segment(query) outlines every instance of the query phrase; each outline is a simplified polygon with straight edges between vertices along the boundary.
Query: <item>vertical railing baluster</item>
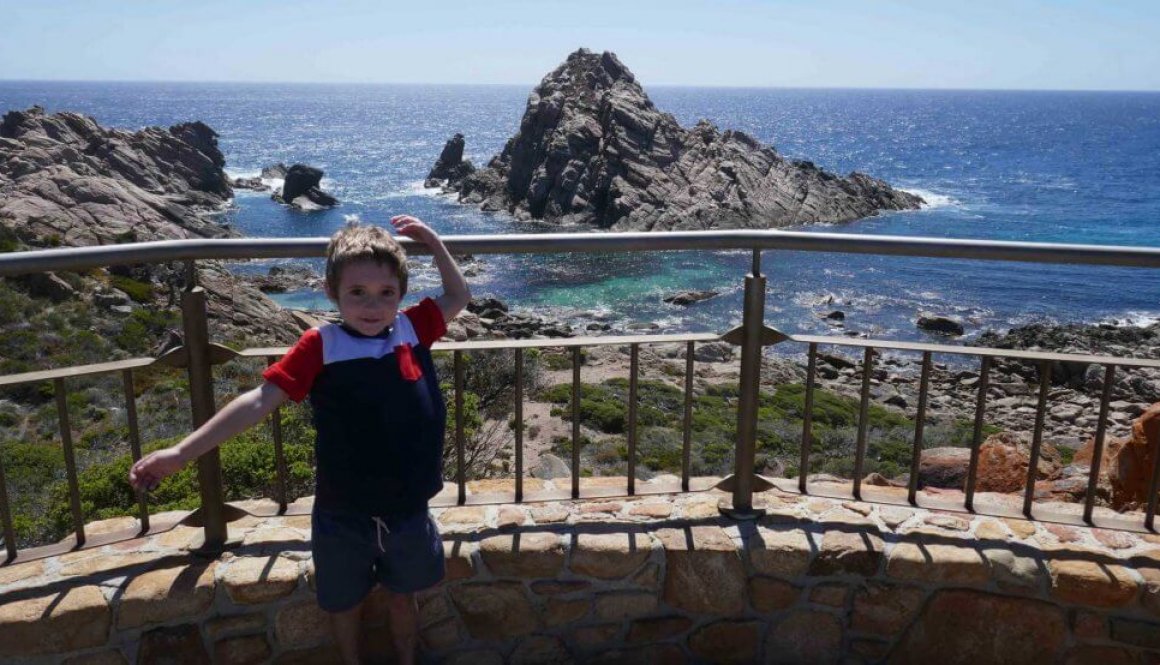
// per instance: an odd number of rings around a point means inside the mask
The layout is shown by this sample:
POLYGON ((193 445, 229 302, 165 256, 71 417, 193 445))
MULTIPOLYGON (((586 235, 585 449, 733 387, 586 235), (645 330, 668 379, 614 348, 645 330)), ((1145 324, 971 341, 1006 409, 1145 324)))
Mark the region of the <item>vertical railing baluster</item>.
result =
POLYGON ((1050 389, 1051 367, 1050 361, 1043 360, 1039 363, 1040 383, 1036 417, 1031 450, 1029 455, 1028 468, 1023 507, 1023 512, 1028 518, 1032 517, 1032 507, 1043 433, 1047 396, 1050 389))
POLYGON ((752 518, 759 514, 752 506, 755 476, 756 438, 757 415, 759 404, 760 382, 764 326, 764 310, 766 290, 766 280, 761 273, 761 250, 754 249, 752 253, 752 270, 745 280, 743 323, 743 341, 741 351, 739 387, 739 397, 732 497, 732 508, 727 512, 735 518, 752 518))
POLYGON ((635 495, 636 455, 637 445, 638 395, 639 345, 633 342, 630 346, 630 365, 628 417, 627 425, 628 429, 628 479, 627 494, 631 496, 635 495))
POLYGON ((982 356, 976 401, 976 408, 968 472, 965 488, 964 505, 966 510, 970 511, 974 510, 973 502, 976 485, 979 455, 982 438, 987 395, 989 387, 989 373, 992 361, 991 356, 982 356))
POLYGON ((1083 518, 1086 523, 1091 524, 1094 505, 1099 475, 1101 470, 1111 392, 1116 366, 1108 364, 1105 369, 1104 382, 1101 397, 1100 407, 1092 457, 1089 474, 1089 480, 1085 500, 1083 518))
POLYGON ((4 467, 2 451, 0 451, 0 525, 3 533, 7 555, 6 560, 10 561, 16 558, 17 554, 16 538, 8 495, 4 467))
POLYGON ((855 499, 861 500, 861 485, 866 448, 869 416, 868 412, 870 391, 870 382, 873 369, 874 348, 867 346, 864 352, 858 426, 856 444, 853 486, 853 495, 855 499))
POLYGON ((71 428, 68 410, 66 387, 63 379, 54 379, 54 387, 60 432, 65 462, 70 504, 76 538, 76 548, 84 546, 85 540, 84 521, 80 501, 78 476, 72 439, 71 428))
MULTIPOLYGON (((139 426, 132 369, 127 369, 122 371, 122 382, 125 399, 130 448, 133 462, 137 462, 142 456, 140 441, 139 426)), ((142 490, 135 490, 139 509, 140 533, 144 534, 150 530, 149 516, 146 493, 142 490)))
POLYGON ((912 505, 917 505, 916 495, 920 465, 929 387, 929 379, 931 370, 932 356, 931 351, 925 351, 923 357, 919 390, 919 401, 917 407, 914 440, 908 486, 908 502, 912 505))
POLYGON ((515 422, 514 442, 515 466, 515 500, 518 504, 523 501, 523 437, 524 433, 523 410, 524 380, 524 354, 522 348, 515 348, 514 418, 515 422))
POLYGON ((686 347, 686 362, 684 388, 682 457, 682 474, 681 479, 682 491, 689 492, 689 481, 691 473, 691 453, 692 421, 694 357, 695 345, 694 341, 688 341, 686 347))
MULTIPOLYGON (((182 293, 182 319, 185 336, 184 343, 190 392, 191 419, 194 429, 209 421, 216 411, 207 319, 207 298, 205 290, 197 284, 196 264, 192 260, 186 262, 186 287, 182 293)), ((197 458, 198 482, 201 502, 200 511, 203 522, 204 537, 199 551, 209 554, 223 551, 228 537, 219 449, 213 448, 197 458)))
POLYGON ((807 370, 807 376, 804 401, 802 438, 800 460, 798 486, 801 493, 805 495, 808 491, 809 462, 812 446, 812 429, 814 393, 816 377, 817 343, 809 343, 807 370))
POLYGON ((579 498, 580 490, 579 486, 580 470, 580 382, 581 375, 580 368, 580 347, 572 347, 571 351, 573 372, 572 391, 572 441, 571 460, 572 464, 571 483, 571 495, 573 499, 579 498))
POLYGON ((464 399, 464 368, 462 351, 454 350, 454 382, 456 466, 457 502, 460 506, 466 503, 466 480, 464 399))
MULTIPOLYGON (((275 457, 275 485, 276 499, 279 506, 279 514, 284 514, 288 506, 287 493, 287 481, 288 475, 285 458, 282 425, 282 409, 279 405, 270 415, 270 421, 275 457)), ((277 360, 271 356, 267 361, 267 365, 273 365, 277 360)))

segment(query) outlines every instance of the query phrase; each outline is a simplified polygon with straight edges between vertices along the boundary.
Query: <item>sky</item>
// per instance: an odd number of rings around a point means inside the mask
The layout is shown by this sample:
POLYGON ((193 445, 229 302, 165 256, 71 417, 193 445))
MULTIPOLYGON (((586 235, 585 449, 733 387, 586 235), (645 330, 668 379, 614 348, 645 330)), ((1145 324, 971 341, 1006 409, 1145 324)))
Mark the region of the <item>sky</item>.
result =
POLYGON ((1154 0, 894 0, 775 1, 747 0, 588 0, 581 2, 506 0, 447 0, 412 2, 345 0, 302 2, 295 0, 0 0, 0 80, 95 80, 534 84, 578 47, 614 51, 644 85, 779 87, 1160 90, 1160 1, 1154 0))

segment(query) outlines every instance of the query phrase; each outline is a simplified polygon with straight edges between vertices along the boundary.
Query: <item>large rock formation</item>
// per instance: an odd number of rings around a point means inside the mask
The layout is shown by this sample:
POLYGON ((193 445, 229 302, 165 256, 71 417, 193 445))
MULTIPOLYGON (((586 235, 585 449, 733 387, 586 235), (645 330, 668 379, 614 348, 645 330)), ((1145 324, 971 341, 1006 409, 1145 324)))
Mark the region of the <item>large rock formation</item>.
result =
MULTIPOLYGON (((102 128, 90 117, 70 112, 47 114, 40 107, 6 113, 0 125, 0 239, 6 238, 5 251, 46 247, 100 245, 139 241, 223 237, 237 235, 208 214, 222 209, 234 194, 222 168, 226 161, 217 146, 217 133, 201 122, 182 123, 167 129, 152 127, 133 132, 102 128)), ((214 335, 246 335, 261 343, 292 342, 299 328, 290 316, 258 291, 236 279, 218 263, 201 261, 200 282, 210 295, 210 315, 218 321, 214 335)), ((135 281, 152 286, 162 306, 169 306, 173 291, 181 282, 182 271, 161 265, 116 268, 135 281)), ((71 298, 108 298, 106 279, 97 278, 89 285, 56 293, 55 302, 71 298)), ((27 285, 39 282, 57 284, 52 274, 20 279, 32 296, 38 295, 27 285)))
POLYGON ((313 210, 337 205, 338 201, 332 196, 321 190, 320 185, 324 172, 317 168, 301 164, 295 164, 286 171, 284 176, 285 180, 280 192, 273 198, 304 210, 313 210))
POLYGON ((845 222, 888 210, 917 209, 923 200, 858 172, 843 178, 815 167, 811 162, 784 160, 775 150, 738 131, 721 132, 706 120, 689 129, 682 128, 674 117, 657 109, 628 69, 611 53, 596 54, 582 48, 546 77, 530 95, 519 131, 485 168, 446 180, 446 189, 458 192, 460 202, 478 204, 487 210, 506 210, 522 218, 534 218, 564 224, 579 223, 617 230, 772 228, 819 222, 845 222))

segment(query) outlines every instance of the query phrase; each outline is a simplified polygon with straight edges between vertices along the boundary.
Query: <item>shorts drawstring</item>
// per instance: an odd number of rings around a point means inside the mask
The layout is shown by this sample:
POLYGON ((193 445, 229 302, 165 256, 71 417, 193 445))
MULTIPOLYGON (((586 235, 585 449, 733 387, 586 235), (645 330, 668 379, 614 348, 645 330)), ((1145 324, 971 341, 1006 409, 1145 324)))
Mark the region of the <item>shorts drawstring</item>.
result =
POLYGON ((390 531, 385 522, 378 517, 372 517, 372 519, 376 524, 376 531, 379 547, 381 552, 385 553, 385 549, 383 543, 383 532, 390 536, 390 531))

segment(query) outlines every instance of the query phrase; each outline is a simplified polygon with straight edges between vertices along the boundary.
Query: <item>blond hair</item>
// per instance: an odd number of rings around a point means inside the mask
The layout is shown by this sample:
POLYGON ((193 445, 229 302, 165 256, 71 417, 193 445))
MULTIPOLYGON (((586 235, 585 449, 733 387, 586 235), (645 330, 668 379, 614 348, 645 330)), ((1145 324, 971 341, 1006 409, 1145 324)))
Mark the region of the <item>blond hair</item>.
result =
POLYGON ((383 228, 372 225, 362 225, 356 220, 352 220, 332 236, 327 249, 326 276, 328 290, 333 293, 337 292, 342 272, 346 266, 359 261, 368 260, 392 268, 399 280, 401 298, 407 293, 408 274, 406 253, 400 244, 383 228))

